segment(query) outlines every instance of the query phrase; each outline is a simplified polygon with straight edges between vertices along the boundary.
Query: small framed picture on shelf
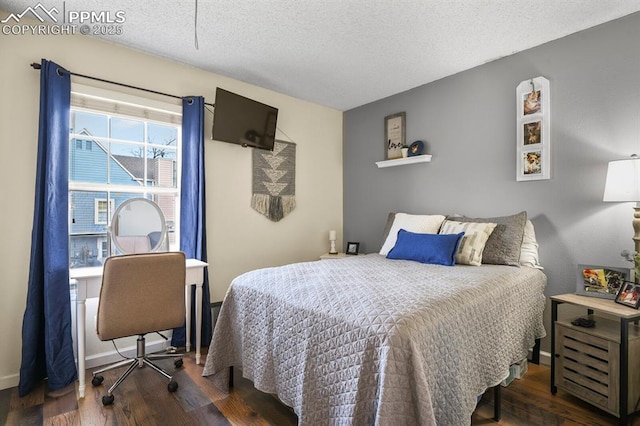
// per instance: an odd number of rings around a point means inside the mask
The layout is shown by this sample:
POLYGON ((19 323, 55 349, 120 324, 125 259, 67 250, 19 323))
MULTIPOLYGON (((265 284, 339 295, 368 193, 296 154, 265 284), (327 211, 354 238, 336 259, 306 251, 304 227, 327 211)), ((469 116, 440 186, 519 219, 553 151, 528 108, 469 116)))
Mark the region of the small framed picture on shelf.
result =
POLYGON ((406 146, 406 116, 405 112, 402 112, 391 115, 385 117, 385 136, 386 160, 402 158, 402 148, 406 146))
POLYGON ((630 269, 605 266, 579 264, 577 274, 577 293, 582 295, 598 297, 610 299, 615 299, 624 283, 630 281, 630 269))
POLYGON ((640 285, 634 283, 629 281, 624 282, 616 296, 615 301, 617 303, 622 304, 635 309, 638 309, 640 302, 640 285))
POLYGON ((359 250, 359 242, 348 242, 347 245, 345 253, 348 255, 357 255, 359 250))

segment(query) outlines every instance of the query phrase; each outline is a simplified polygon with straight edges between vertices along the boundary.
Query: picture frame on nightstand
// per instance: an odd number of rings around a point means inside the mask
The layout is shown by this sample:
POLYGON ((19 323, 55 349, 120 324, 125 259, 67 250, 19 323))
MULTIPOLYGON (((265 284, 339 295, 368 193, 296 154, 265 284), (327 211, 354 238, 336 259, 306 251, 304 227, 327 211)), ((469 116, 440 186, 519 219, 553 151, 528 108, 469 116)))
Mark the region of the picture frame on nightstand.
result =
POLYGON ((616 296, 615 301, 617 303, 636 309, 640 306, 640 285, 639 285, 629 281, 624 282, 616 296))
POLYGON ((623 286, 625 282, 630 282, 631 278, 631 270, 627 268, 623 268, 608 266, 579 264, 577 270, 576 293, 581 295, 604 298, 614 300, 623 286))
POLYGON ((348 255, 357 255, 359 250, 359 242, 348 242, 347 244, 345 253, 348 255))

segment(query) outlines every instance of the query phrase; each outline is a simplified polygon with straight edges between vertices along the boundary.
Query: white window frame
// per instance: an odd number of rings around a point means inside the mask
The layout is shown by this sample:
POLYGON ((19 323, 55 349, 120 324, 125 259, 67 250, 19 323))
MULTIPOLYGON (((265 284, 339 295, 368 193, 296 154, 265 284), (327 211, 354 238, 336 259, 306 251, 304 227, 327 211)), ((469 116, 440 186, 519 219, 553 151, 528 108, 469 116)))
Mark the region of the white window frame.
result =
MULTIPOLYGON (((171 103, 141 97, 125 93, 72 83, 71 91, 72 95, 71 110, 100 114, 118 118, 139 120, 162 125, 175 125, 179 127, 182 120, 182 111, 181 102, 171 103)), ((112 192, 139 193, 141 197, 157 194, 175 194, 175 217, 173 221, 176 225, 172 231, 174 242, 168 249, 179 251, 180 231, 179 227, 180 219, 182 135, 179 130, 176 145, 176 188, 159 187, 147 186, 147 181, 140 186, 133 186, 69 181, 69 193, 76 191, 105 192, 110 200, 106 226, 111 226, 111 217, 114 211, 114 201, 110 196, 112 192)), ((96 202, 95 219, 97 225, 97 204, 96 202)), ((79 136, 74 133, 70 137, 79 136)), ((144 176, 146 176, 146 161, 144 176)), ((153 146, 153 144, 146 144, 146 146, 153 146)))

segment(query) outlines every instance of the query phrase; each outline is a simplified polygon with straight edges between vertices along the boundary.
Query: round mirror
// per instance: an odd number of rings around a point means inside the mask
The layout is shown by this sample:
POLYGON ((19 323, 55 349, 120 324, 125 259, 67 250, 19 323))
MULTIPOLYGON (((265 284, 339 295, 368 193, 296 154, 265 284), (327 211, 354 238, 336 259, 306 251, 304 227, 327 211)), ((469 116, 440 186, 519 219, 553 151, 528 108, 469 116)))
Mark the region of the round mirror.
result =
POLYGON ((152 201, 145 198, 133 198, 125 201, 117 208, 113 216, 110 229, 111 238, 119 251, 124 254, 151 252, 158 251, 165 246, 167 230, 164 216, 158 205, 152 201))

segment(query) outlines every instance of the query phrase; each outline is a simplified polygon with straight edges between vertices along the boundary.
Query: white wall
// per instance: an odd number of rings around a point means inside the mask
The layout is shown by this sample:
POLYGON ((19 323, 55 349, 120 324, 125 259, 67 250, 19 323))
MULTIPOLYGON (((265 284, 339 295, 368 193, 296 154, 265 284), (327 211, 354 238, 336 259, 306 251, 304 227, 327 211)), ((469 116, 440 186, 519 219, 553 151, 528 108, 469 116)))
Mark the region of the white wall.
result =
MULTIPOLYGON (((255 268, 315 259, 328 250, 328 229, 338 229, 338 246, 342 246, 342 112, 297 99, 198 69, 85 36, 28 36, 0 35, 0 147, 0 183, 2 190, 0 213, 0 233, 3 243, 0 248, 0 383, 0 389, 17 385, 21 358, 21 331, 27 288, 36 163, 39 95, 39 73, 28 66, 46 57, 71 71, 178 95, 204 95, 208 102, 215 102, 215 90, 218 86, 279 108, 278 127, 297 143, 296 194, 297 208, 280 222, 275 224, 251 209, 251 149, 207 139, 206 146, 207 233, 212 301, 221 301, 232 279, 239 274, 255 268)), ((111 349, 97 340, 88 342, 88 354, 111 349)), ((96 85, 89 80, 72 78, 72 82, 96 85)), ((211 127, 212 115, 206 112, 207 128, 211 127)), ((278 131, 277 138, 289 140, 278 131)), ((148 96, 140 92, 130 91, 137 95, 148 96)))

